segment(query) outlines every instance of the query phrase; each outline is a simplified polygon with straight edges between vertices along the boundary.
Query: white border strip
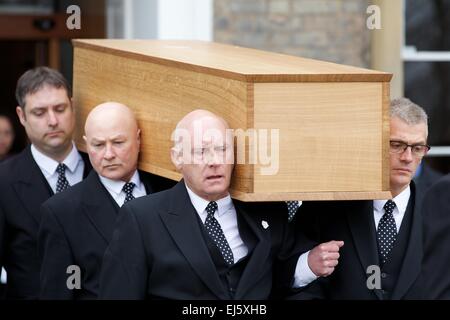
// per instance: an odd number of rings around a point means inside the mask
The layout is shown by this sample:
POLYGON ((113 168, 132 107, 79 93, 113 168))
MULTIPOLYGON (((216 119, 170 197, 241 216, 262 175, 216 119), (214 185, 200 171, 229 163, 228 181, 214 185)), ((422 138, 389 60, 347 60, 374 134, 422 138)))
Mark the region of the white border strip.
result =
POLYGON ((450 146, 431 146, 431 148, 429 152, 427 153, 427 157, 445 157, 450 156, 450 146))

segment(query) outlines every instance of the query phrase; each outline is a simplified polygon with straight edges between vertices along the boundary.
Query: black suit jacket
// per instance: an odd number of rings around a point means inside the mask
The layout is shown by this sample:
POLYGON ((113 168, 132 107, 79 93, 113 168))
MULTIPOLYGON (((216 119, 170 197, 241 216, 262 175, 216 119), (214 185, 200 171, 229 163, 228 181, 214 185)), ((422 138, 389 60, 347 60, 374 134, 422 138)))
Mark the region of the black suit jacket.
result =
MULTIPOLYGON (((39 210, 41 204, 52 196, 53 192, 37 164, 32 157, 30 145, 25 150, 0 165, 0 267, 4 266, 8 275, 7 298, 14 299, 37 299, 39 294, 39 277, 40 265, 37 252, 37 237, 41 216, 39 210)), ((84 176, 90 171, 91 166, 86 154, 82 154, 85 165, 84 176)))
POLYGON ((419 176, 415 177, 414 180, 416 188, 417 203, 419 207, 421 207, 423 198, 430 187, 441 178, 443 177, 443 174, 433 169, 422 161, 422 167, 419 176))
POLYGON ((424 299, 450 299, 450 203, 450 175, 446 175, 429 189, 424 198, 422 207, 424 223, 424 250, 423 269, 424 299))
MULTIPOLYGON (((135 299, 154 298, 177 299, 229 299, 226 290, 223 286, 202 235, 201 227, 198 221, 198 216, 189 198, 184 182, 183 180, 170 190, 137 199, 122 207, 113 238, 103 260, 100 284, 100 298, 109 299, 135 299)), ((293 238, 287 222, 286 207, 285 203, 263 203, 253 204, 234 201, 236 211, 247 223, 256 240, 254 248, 250 255, 235 292, 234 299, 267 299, 271 293, 275 283, 287 287, 291 285, 298 254, 292 253, 293 238)), ((239 226, 240 237, 247 238, 239 226)), ((305 243, 304 251, 309 250, 309 244, 305 243)))
MULTIPOLYGON (((373 214, 373 201, 366 201, 304 202, 297 214, 295 222, 297 228, 319 242, 325 242, 333 240, 344 240, 344 245, 340 250, 339 263, 333 274, 326 278, 321 278, 313 282, 292 298, 303 299, 353 299, 370 300, 383 299, 380 290, 369 290, 366 283, 369 276, 366 272, 369 265, 379 265, 378 250, 376 236, 376 229, 373 214)), ((418 283, 423 252, 422 239, 422 219, 420 211, 417 207, 414 183, 411 183, 411 195, 407 210, 412 214, 411 228, 409 239, 396 285, 392 293, 391 299, 395 300, 402 299, 416 299, 420 297, 420 289, 418 283)))
MULTIPOLYGON (((42 221, 40 226, 38 242, 39 254, 42 261, 40 299, 96 299, 98 295, 98 290, 100 270, 103 255, 110 241, 117 216, 119 207, 101 182, 96 172, 92 171, 85 180, 62 193, 55 195, 41 206, 42 221), (69 290, 66 283, 70 274, 66 273, 67 268, 72 265, 79 266, 81 273, 81 289, 69 290)), ((140 178, 145 187, 147 194, 161 190, 162 183, 158 183, 162 178, 139 171, 140 178)))

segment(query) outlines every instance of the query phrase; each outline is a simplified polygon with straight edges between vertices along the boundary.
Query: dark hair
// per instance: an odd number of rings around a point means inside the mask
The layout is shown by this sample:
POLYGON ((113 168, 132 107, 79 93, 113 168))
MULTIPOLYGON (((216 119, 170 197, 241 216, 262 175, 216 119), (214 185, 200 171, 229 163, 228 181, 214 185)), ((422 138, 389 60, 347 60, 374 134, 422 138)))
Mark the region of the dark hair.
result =
POLYGON ((26 71, 19 79, 17 83, 16 91, 15 95, 19 106, 23 109, 25 108, 25 99, 28 94, 34 94, 45 86, 47 85, 56 88, 64 88, 66 91, 69 98, 73 97, 72 96, 71 88, 69 84, 62 74, 58 71, 47 67, 38 67, 33 69, 26 71))

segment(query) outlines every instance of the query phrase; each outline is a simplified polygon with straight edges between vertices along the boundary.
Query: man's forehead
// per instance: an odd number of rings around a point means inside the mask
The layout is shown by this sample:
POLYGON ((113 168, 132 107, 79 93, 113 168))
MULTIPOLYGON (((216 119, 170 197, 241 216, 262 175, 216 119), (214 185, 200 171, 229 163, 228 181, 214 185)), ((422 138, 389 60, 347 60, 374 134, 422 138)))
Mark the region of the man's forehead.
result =
POLYGON ((48 85, 45 85, 32 92, 30 92, 25 95, 25 99, 32 97, 36 97, 51 98, 58 96, 63 96, 69 98, 68 95, 67 90, 63 87, 56 87, 48 85))
POLYGON ((393 134, 390 136, 390 140, 405 142, 409 144, 420 143, 426 143, 426 136, 423 134, 408 135, 404 134, 393 134))
POLYGON ((90 133, 89 131, 86 135, 87 139, 102 141, 110 139, 112 139, 126 138, 129 136, 125 133, 110 133, 112 134, 106 133, 99 133, 98 131, 91 134, 90 133))
POLYGON ((390 138, 390 140, 396 140, 405 142, 410 143, 425 143, 427 139, 426 132, 423 130, 419 131, 391 131, 390 138))
POLYGON ((196 118, 194 119, 187 119, 184 123, 182 122, 181 126, 193 130, 191 129, 196 129, 198 130, 199 128, 203 130, 213 129, 222 130, 226 130, 228 127, 227 123, 222 118, 212 115, 207 114, 196 118))
MULTIPOLYGON (((50 95, 46 94, 39 90, 35 95, 32 95, 32 99, 30 99, 30 95, 26 96, 25 100, 26 110, 39 109, 50 109, 55 108, 61 106, 65 106, 70 104, 70 100, 66 93, 59 95, 50 94, 50 95)), ((59 90, 64 90, 63 88, 59 90)))

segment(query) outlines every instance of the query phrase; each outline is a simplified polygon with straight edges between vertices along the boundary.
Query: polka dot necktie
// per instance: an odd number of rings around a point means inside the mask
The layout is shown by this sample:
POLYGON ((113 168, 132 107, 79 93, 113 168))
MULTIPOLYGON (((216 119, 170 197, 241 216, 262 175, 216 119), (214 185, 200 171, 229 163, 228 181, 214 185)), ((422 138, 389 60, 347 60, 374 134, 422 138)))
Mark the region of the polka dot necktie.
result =
POLYGON ((128 203, 127 202, 132 200, 135 199, 135 198, 132 193, 135 186, 136 185, 132 182, 129 182, 124 185, 122 189, 126 195, 124 203, 128 203))
POLYGON ((382 217, 378 225, 377 236, 378 245, 380 258, 382 264, 386 263, 388 256, 394 245, 397 235, 396 223, 394 219, 393 212, 396 206, 395 202, 388 200, 384 206, 385 213, 382 217))
POLYGON ((291 222, 295 216, 295 215, 297 211, 300 206, 298 201, 286 201, 287 206, 288 210, 288 222, 291 222))
POLYGON ((228 265, 232 265, 234 262, 233 254, 231 249, 225 237, 222 229, 220 225, 214 216, 214 214, 218 207, 217 203, 214 200, 207 205, 206 209, 207 213, 207 217, 205 221, 205 227, 209 235, 219 249, 225 261, 228 265))
POLYGON ((63 191, 67 189, 70 185, 66 178, 65 173, 67 167, 65 164, 61 163, 57 165, 56 172, 58 173, 58 177, 56 187, 56 193, 62 192, 63 191))

